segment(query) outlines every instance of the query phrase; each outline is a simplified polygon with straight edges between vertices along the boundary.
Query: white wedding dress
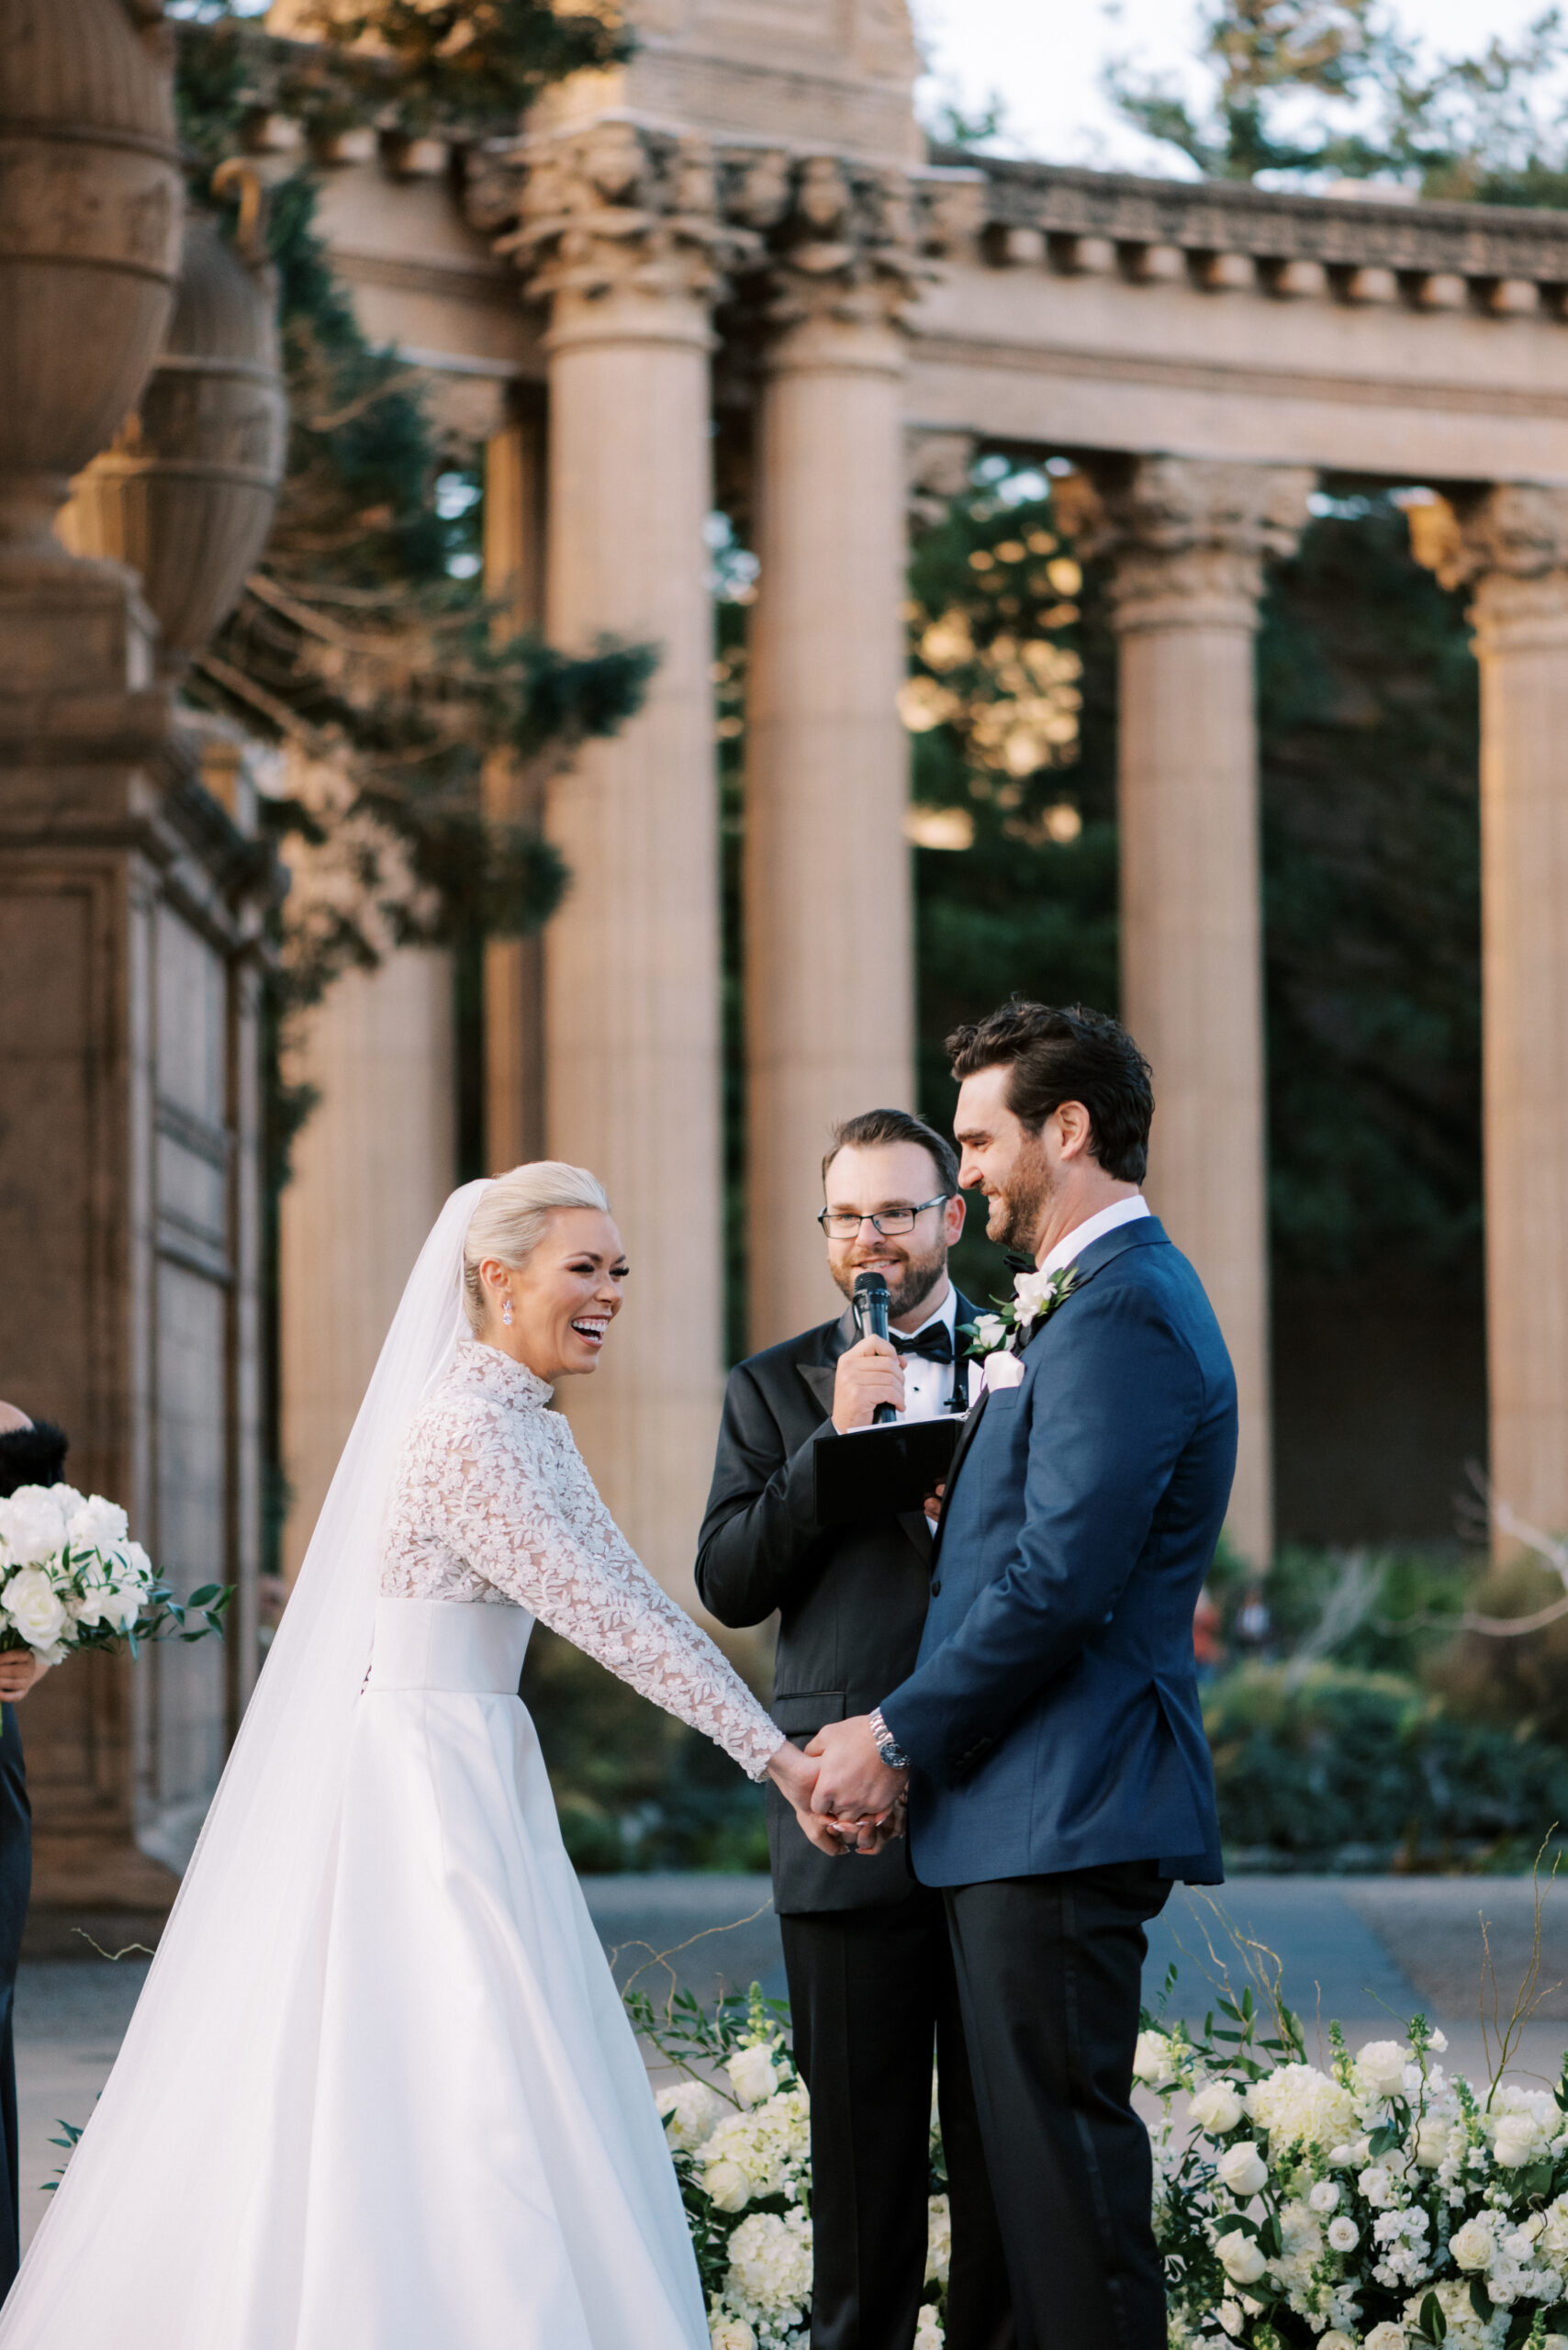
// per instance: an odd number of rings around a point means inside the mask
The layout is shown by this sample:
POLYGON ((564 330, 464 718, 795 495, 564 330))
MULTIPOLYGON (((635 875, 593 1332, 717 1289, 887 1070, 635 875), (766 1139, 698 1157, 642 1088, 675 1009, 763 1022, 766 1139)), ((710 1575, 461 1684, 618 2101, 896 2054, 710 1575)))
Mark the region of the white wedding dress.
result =
MULTIPOLYGON (((307 1881, 289 1891, 281 1827, 241 1777, 261 1897, 220 1839, 208 1873, 247 1918, 238 1935, 217 1917, 181 1934, 181 1908, 199 1901, 205 1864, 199 1851, 110 2085, 0 2321, 9 2350, 708 2350, 709 2332, 675 2176, 644 2065, 563 1844, 539 1743, 516 1688, 533 1620, 544 1621, 761 1776, 780 1734, 711 1641, 648 1575, 609 1516, 547 1387, 499 1352, 467 1339, 437 1350, 445 1359, 381 1471, 389 1489, 360 1617, 373 1637, 361 1686, 319 1703, 327 1799, 299 1772, 298 1740, 275 1743, 274 1767, 293 1783, 307 1881), (213 1965, 241 2008, 206 1998, 213 1965)), ((296 1686, 291 1698, 303 1727, 317 1701, 296 1686)))

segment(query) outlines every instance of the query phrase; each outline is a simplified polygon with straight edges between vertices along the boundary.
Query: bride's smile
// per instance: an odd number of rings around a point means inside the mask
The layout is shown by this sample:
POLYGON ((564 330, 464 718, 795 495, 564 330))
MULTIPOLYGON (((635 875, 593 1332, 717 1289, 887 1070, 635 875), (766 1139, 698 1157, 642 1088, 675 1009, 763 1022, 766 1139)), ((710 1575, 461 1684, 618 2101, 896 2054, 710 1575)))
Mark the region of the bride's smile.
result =
POLYGON ((617 1226, 607 1212, 587 1207, 554 1210, 538 1244, 521 1266, 508 1266, 497 1258, 486 1258, 478 1268, 485 1309, 479 1337, 550 1384, 564 1376, 594 1371, 610 1323, 622 1304, 622 1287, 629 1270, 617 1226))

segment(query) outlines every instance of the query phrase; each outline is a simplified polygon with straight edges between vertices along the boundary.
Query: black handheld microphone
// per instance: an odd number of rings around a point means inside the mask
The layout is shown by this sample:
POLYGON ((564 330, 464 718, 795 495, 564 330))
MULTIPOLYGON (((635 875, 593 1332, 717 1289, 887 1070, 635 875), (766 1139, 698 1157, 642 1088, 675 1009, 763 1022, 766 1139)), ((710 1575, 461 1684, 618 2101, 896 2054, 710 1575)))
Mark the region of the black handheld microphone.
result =
MULTIPOLYGON (((885 1279, 879 1271, 868 1270, 857 1275, 854 1284, 853 1307, 860 1339, 874 1336, 885 1341, 890 1337, 890 1292, 885 1279)), ((876 1406, 873 1417, 875 1426, 896 1422, 897 1413, 890 1404, 876 1406)))

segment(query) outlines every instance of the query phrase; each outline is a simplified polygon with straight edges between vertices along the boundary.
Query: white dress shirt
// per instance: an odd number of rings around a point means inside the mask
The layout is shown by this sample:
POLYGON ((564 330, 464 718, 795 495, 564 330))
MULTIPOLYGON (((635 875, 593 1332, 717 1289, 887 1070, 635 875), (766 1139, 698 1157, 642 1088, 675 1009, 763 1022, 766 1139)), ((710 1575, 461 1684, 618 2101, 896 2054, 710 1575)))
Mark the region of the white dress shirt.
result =
MULTIPOLYGON (((902 1357, 906 1403, 900 1420, 915 1421, 937 1417, 947 1412, 954 1385, 954 1366, 914 1355, 902 1357)), ((949 1279, 943 1304, 924 1319, 915 1332, 893 1332, 890 1337, 912 1337, 931 1326, 945 1323, 953 1339, 956 1359, 961 1356, 965 1343, 956 1333, 957 1292, 949 1279)), ((957 1365, 961 1393, 973 1400, 976 1365, 963 1360, 957 1365)))
POLYGON ((1038 1267, 1042 1272, 1051 1273, 1073 1262, 1091 1244, 1127 1223, 1148 1216, 1152 1213, 1140 1192, 1119 1201, 1092 1215, 1056 1243, 1038 1267))

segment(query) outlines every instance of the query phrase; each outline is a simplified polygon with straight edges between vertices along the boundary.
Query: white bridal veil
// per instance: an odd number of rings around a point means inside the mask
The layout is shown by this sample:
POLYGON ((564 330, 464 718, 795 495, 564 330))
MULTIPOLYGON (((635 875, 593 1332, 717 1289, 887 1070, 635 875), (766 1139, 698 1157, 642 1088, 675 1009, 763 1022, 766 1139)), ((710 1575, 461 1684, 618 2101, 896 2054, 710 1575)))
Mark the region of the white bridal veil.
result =
POLYGON ((315 2031, 336 1821, 355 1701, 370 1661, 383 1533, 402 1439, 420 1404, 450 1363, 462 1329, 461 1266, 467 1225, 485 1185, 476 1181, 450 1196, 414 1268, 330 1487, 289 1605, 246 1714, 114 2071, 0 2319, 0 2350, 283 2350, 295 2338, 289 2306, 305 2222, 315 2031))

